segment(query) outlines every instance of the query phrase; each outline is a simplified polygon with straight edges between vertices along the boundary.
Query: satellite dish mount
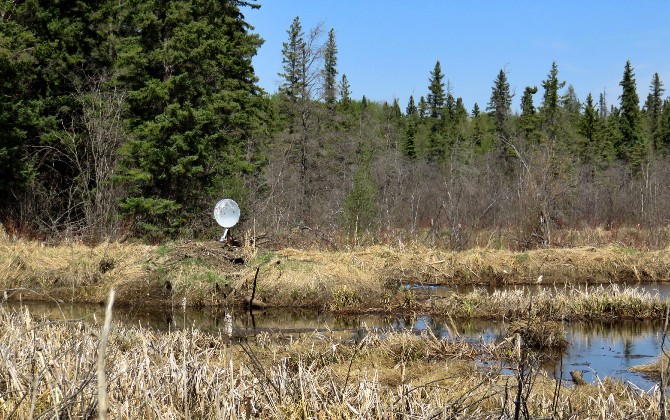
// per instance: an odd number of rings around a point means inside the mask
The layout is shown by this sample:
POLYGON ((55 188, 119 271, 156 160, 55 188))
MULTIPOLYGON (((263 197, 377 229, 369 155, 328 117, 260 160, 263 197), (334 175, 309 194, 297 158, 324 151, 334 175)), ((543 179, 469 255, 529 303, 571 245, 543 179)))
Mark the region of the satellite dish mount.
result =
POLYGON ((223 243, 226 239, 229 229, 233 227, 239 221, 240 215, 240 210, 238 205, 233 199, 222 199, 214 207, 213 215, 217 223, 225 229, 223 235, 219 241, 223 243))

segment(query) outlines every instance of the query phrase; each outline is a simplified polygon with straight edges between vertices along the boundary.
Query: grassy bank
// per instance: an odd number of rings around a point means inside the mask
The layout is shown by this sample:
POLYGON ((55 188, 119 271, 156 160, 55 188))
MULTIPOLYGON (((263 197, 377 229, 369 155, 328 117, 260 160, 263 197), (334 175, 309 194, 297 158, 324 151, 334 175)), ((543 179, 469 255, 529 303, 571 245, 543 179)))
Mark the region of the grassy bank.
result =
MULTIPOLYGON (((130 328, 115 326, 110 333, 104 360, 104 371, 107 383, 106 393, 110 418, 164 418, 169 417, 222 418, 468 418, 513 417, 518 405, 522 417, 587 418, 639 418, 658 417, 658 395, 634 392, 621 383, 607 380, 591 385, 575 386, 566 382, 558 384, 535 369, 530 355, 509 341, 487 344, 468 344, 455 335, 448 340, 439 339, 428 333, 422 337, 404 333, 389 333, 383 339, 371 334, 359 342, 342 341, 326 335, 313 334, 290 337, 278 337, 262 334, 242 342, 229 342, 225 336, 190 330, 162 333, 137 327, 130 328), (523 374, 507 375, 500 372, 500 361, 505 358, 523 369, 523 374), (487 360, 490 367, 484 367, 475 360, 487 360)), ((83 322, 48 322, 35 319, 26 312, 10 313, 0 307, 0 405, 0 418, 69 417, 95 417, 98 407, 97 362, 101 332, 97 326, 83 322)))
POLYGON ((82 302, 103 302, 110 287, 117 291, 117 304, 212 306, 240 305, 251 297, 256 279, 255 302, 271 306, 311 307, 344 312, 375 311, 379 312, 420 311, 450 314, 455 317, 517 317, 527 314, 529 305, 539 315, 550 318, 622 317, 655 317, 663 314, 664 302, 656 296, 626 289, 625 284, 653 281, 670 281, 670 250, 644 251, 614 246, 552 249, 517 252, 503 250, 479 249, 456 252, 415 246, 405 247, 376 246, 349 251, 283 250, 261 250, 251 247, 233 248, 214 242, 177 242, 156 246, 127 243, 105 243, 92 247, 79 243, 65 243, 54 246, 5 236, 0 238, 0 287, 10 299, 37 299, 82 302), (416 290, 405 288, 407 284, 456 285, 529 285, 546 287, 544 292, 524 293, 513 291, 490 293, 483 290, 438 297, 423 295, 416 290), (603 284, 616 286, 584 288, 584 284, 603 284), (579 290, 570 286, 580 284, 579 290))

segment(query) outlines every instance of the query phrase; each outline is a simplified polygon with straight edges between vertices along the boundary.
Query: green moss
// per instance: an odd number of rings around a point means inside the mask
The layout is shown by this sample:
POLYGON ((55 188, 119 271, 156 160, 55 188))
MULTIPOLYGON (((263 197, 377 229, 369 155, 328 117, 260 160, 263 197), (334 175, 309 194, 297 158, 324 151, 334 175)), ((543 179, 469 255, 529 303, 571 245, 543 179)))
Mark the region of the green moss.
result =
POLYGON ((270 262, 275 258, 276 258, 276 253, 272 251, 266 251, 259 253, 255 256, 253 260, 252 265, 261 265, 266 264, 270 262))
POLYGON ((529 257, 528 253, 527 252, 523 252, 525 253, 518 254, 514 256, 514 259, 517 264, 522 264, 528 261, 529 257))
POLYGON ((159 256, 163 257, 169 254, 174 248, 174 244, 170 242, 169 243, 165 243, 160 245, 156 248, 156 251, 159 256))

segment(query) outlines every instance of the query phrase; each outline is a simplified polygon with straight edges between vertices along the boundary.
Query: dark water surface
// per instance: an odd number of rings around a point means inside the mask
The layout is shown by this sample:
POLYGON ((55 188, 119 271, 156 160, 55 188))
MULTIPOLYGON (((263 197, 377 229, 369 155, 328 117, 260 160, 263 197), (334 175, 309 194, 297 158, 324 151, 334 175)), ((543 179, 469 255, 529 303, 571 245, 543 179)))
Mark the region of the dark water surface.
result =
MULTIPOLYGON (((619 321, 615 322, 571 322, 565 324, 566 338, 570 344, 562 357, 562 378, 568 380, 572 370, 580 370, 587 381, 593 382, 606 377, 611 377, 627 381, 647 392, 655 386, 655 382, 641 374, 630 371, 629 367, 653 362, 660 353, 660 343, 663 325, 660 321, 619 321)), ((504 322, 477 320, 454 322, 425 315, 407 316, 359 315, 344 316, 318 313, 314 311, 298 311, 281 309, 255 312, 252 318, 247 312, 234 314, 234 327, 237 334, 252 334, 264 331, 287 334, 308 333, 332 334, 337 337, 356 340, 373 331, 404 330, 418 332, 430 328, 435 335, 450 339, 456 332, 467 340, 477 341, 481 340, 490 341, 501 337, 505 329, 504 322)), ((199 310, 177 307, 173 310, 149 311, 137 308, 114 307, 114 322, 129 325, 140 325, 163 331, 193 327, 208 331, 217 331, 223 327, 225 312, 221 310, 199 310)), ((25 306, 36 317, 45 317, 55 320, 82 320, 101 324, 104 319, 104 308, 99 305, 78 305, 25 302, 6 302, 1 305, 10 310, 18 310, 25 306)), ((546 370, 557 378, 561 377, 561 355, 544 364, 546 370)))

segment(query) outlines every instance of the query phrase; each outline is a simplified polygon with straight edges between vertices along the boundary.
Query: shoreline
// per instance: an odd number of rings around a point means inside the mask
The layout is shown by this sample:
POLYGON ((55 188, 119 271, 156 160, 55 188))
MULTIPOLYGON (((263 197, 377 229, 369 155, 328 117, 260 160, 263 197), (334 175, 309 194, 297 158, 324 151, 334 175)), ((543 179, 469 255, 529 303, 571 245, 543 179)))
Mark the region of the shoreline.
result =
POLYGON ((536 306, 538 314, 548 319, 610 319, 662 317, 667 304, 665 299, 627 287, 637 284, 670 282, 670 250, 645 251, 615 246, 542 249, 524 252, 486 249, 475 249, 457 252, 424 247, 406 247, 374 246, 348 251, 299 250, 295 249, 269 250, 230 247, 217 242, 173 242, 155 246, 127 243, 105 243, 92 247, 77 243, 49 246, 35 242, 0 237, 0 289, 12 300, 53 300, 71 303, 104 303, 109 289, 116 289, 116 305, 143 305, 156 308, 185 304, 190 307, 220 307, 243 306, 254 296, 254 306, 273 308, 289 307, 310 308, 337 313, 390 313, 421 312, 458 318, 522 317, 530 304, 536 306), (473 286, 473 292, 450 294, 436 298, 406 286, 473 286), (489 292, 474 287, 498 286, 508 287, 513 285, 554 288, 556 296, 536 291, 525 297, 512 290, 489 292), (595 285, 586 293, 576 290, 577 285, 595 285), (257 286, 252 288, 257 273, 257 286))

